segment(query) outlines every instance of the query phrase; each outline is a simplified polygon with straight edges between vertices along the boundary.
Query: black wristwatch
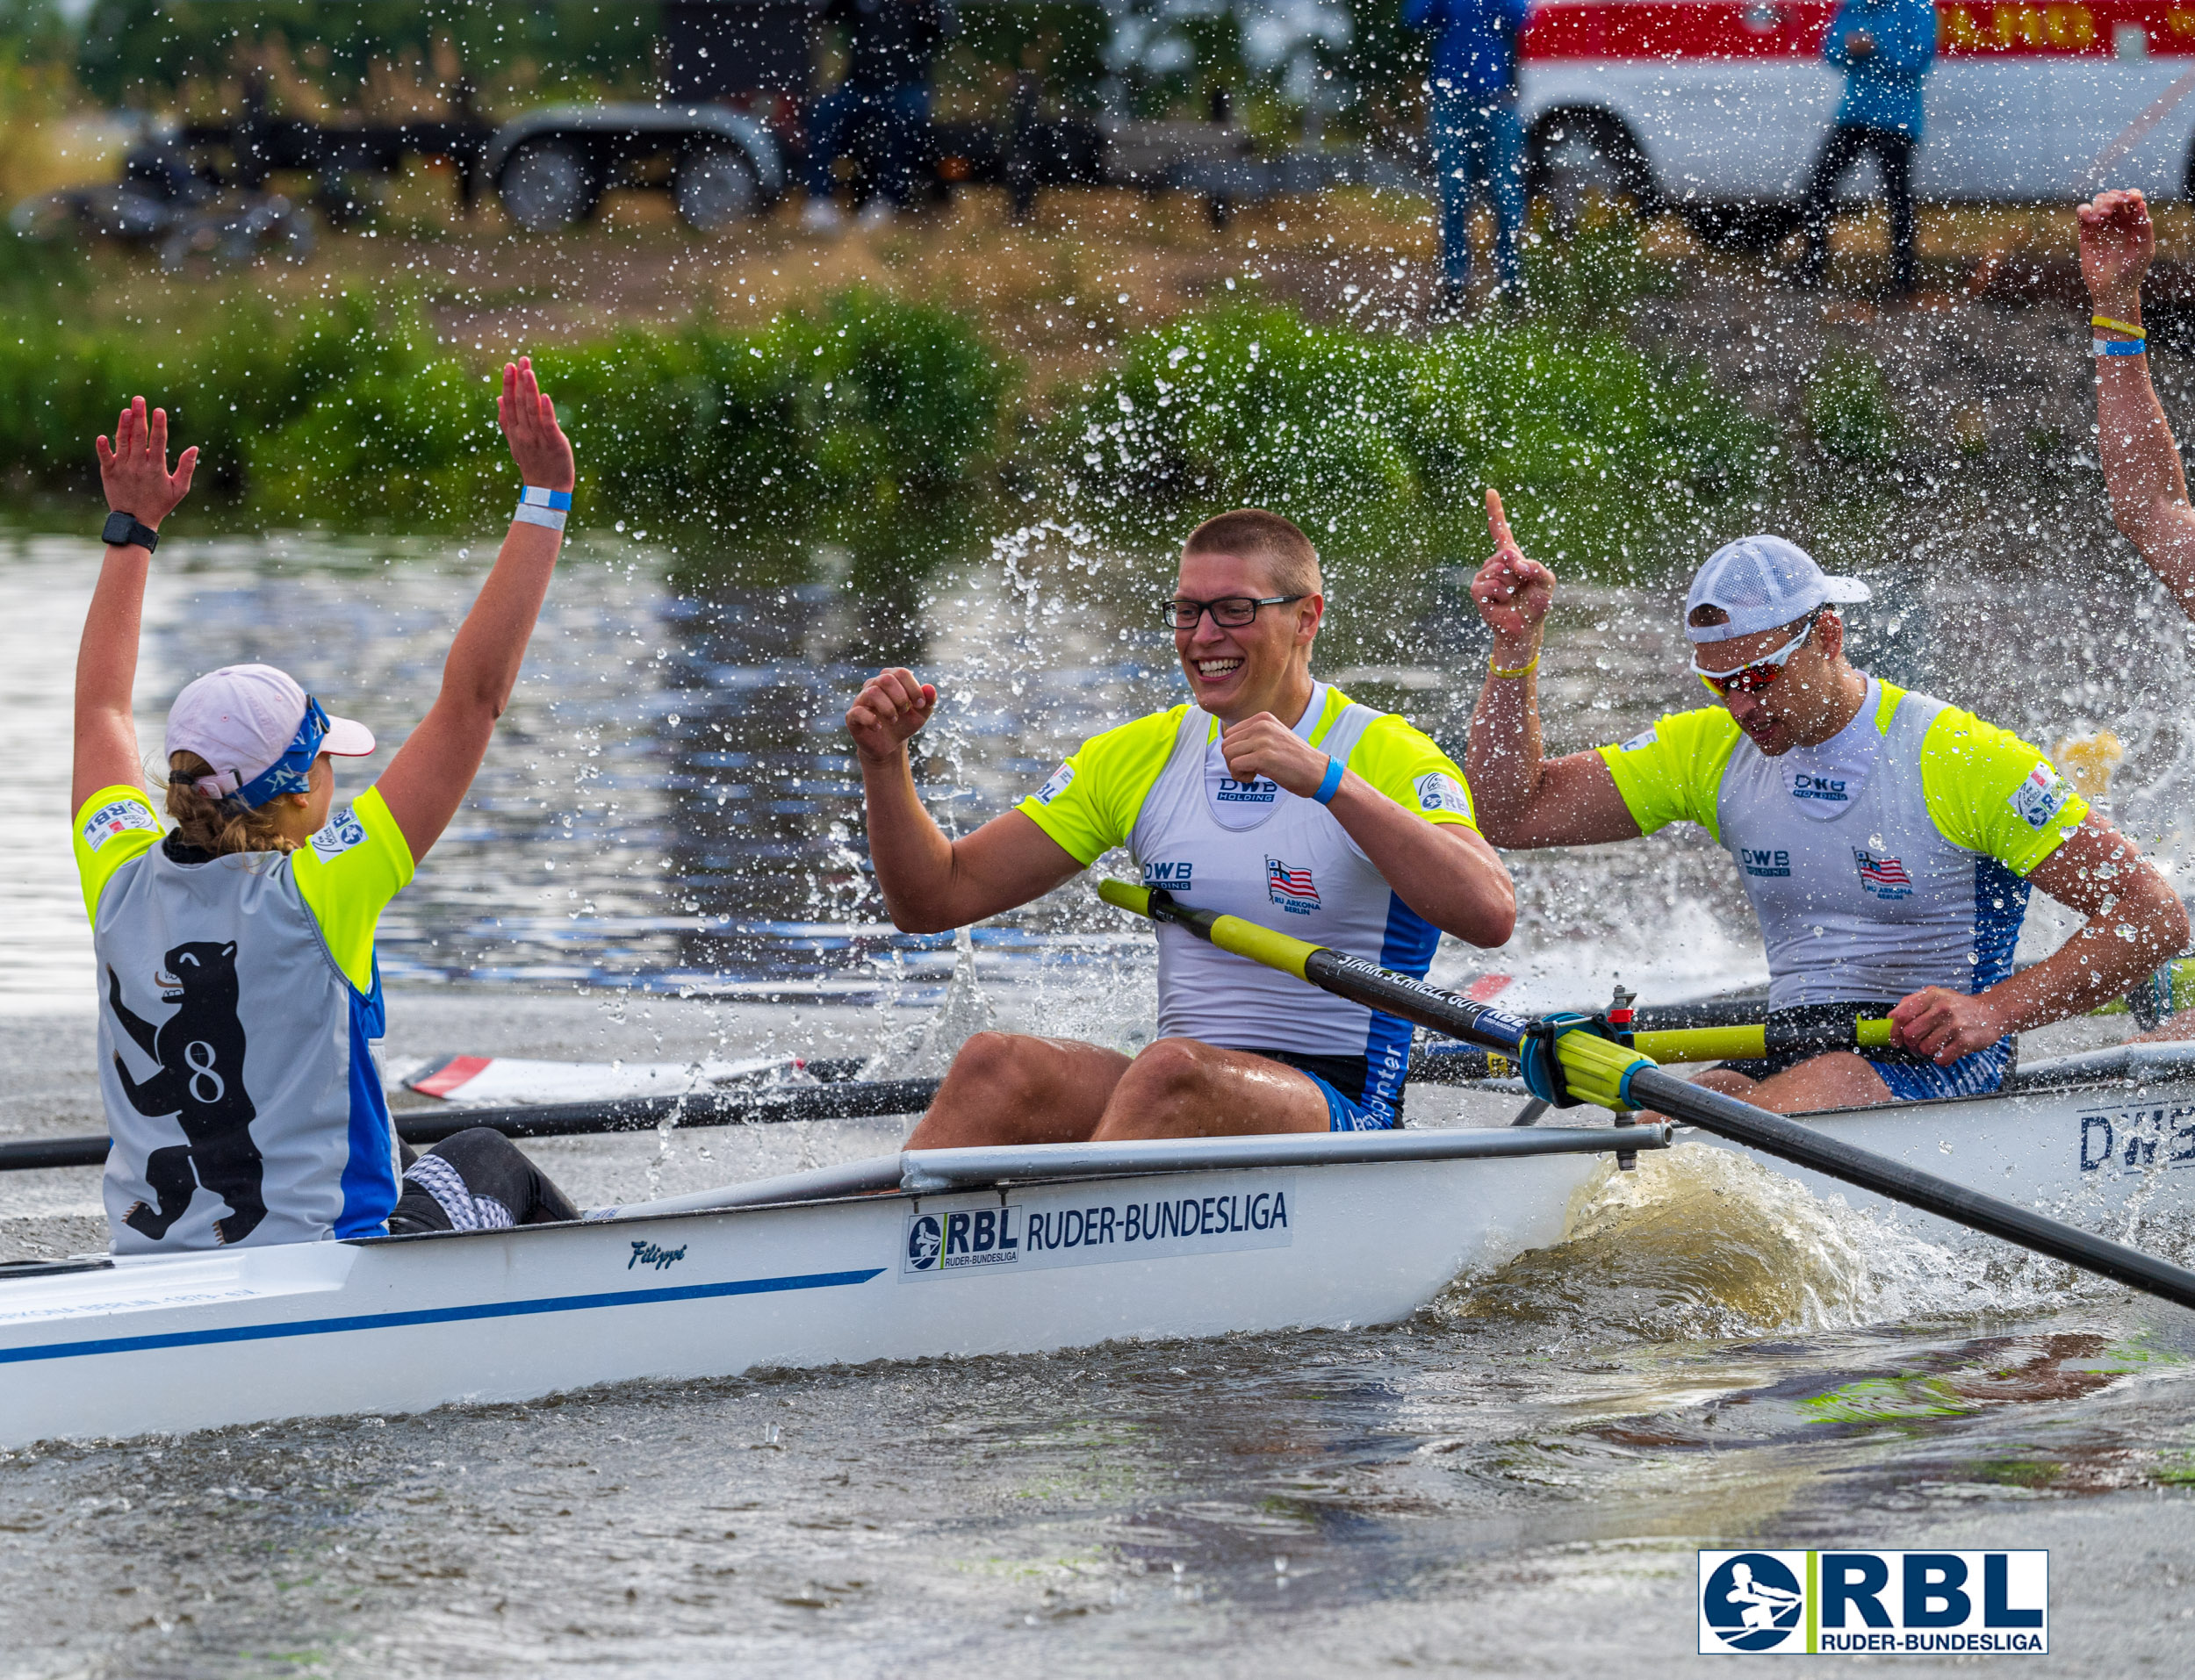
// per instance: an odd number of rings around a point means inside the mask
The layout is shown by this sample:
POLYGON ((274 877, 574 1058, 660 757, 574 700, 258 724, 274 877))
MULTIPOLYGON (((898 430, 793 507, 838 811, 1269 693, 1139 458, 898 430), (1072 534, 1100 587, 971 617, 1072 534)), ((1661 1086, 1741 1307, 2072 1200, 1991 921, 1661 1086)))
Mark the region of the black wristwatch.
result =
POLYGON ((133 514, 120 510, 111 513, 103 528, 102 535, 104 543, 112 546, 141 546, 150 553, 155 550, 159 538, 155 529, 141 523, 133 514))

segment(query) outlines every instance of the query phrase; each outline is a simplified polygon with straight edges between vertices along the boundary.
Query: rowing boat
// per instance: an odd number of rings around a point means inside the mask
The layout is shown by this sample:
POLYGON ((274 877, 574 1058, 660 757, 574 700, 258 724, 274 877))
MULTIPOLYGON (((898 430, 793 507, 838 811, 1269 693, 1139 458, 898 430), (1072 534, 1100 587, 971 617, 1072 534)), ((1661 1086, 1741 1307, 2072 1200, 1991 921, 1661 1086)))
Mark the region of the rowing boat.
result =
MULTIPOLYGON (((915 1152, 598 1213, 578 1224, 0 1268, 0 1448, 50 1437, 107 1438, 307 1417, 522 1400, 612 1382, 723 1377, 748 1370, 953 1355, 1034 1353, 1102 1343, 1392 1322, 1415 1312, 1452 1280, 1561 1241, 1581 1197, 1618 1153, 1666 1145, 1670 1127, 1534 1126, 915 1152)), ((1810 1116, 1821 1131, 2100 1231, 2129 1236, 2139 1223, 2184 1231, 2195 1209, 2195 1045, 2131 1047, 2028 1068, 2007 1094, 1810 1116)), ((1800 1167, 1777 1167, 1812 1189, 1911 1219, 1925 1218, 1800 1167)), ((1675 1137, 1728 1147, 1708 1133, 1679 1127, 1675 1137)))
POLYGON ((616 1381, 723 1377, 750 1370, 937 1356, 1038 1352, 1129 1338, 1161 1339, 1392 1321, 1409 1315, 1457 1275, 1560 1240, 1573 1200, 1610 1152, 1666 1146, 1666 1128, 1603 1126, 1323 1135, 915 1152, 596 1214, 572 1224, 14 1267, 0 1284, 0 1448, 51 1437, 113 1438, 312 1416, 414 1411, 451 1403, 509 1402, 616 1381))

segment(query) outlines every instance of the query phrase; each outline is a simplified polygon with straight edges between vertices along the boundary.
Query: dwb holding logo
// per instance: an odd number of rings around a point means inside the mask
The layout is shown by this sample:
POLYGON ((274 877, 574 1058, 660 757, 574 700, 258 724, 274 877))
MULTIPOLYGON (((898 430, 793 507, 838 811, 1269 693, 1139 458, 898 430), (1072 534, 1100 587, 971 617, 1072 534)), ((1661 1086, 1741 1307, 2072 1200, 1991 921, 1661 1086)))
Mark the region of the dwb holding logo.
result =
POLYGON ((2047 1653, 2047 1552, 1861 1551, 1702 1551, 1699 1553, 1699 1649, 1702 1655, 1864 1653, 1885 1655, 2047 1653))

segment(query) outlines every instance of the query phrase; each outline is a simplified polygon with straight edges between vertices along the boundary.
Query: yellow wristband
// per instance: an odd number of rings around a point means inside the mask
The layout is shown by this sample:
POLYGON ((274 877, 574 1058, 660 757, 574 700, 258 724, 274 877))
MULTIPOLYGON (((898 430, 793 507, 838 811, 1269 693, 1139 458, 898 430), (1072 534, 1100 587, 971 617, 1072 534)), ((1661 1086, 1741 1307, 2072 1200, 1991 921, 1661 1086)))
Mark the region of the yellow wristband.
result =
POLYGON ((2145 329, 2140 326, 2099 315, 2092 315, 2091 327, 2119 332, 2139 338, 2145 336, 2145 329))
POLYGON ((1531 674, 1540 664, 1540 656, 1536 651, 1531 660, 1524 665, 1515 669, 1504 669, 1489 663, 1489 676, 1498 678, 1519 678, 1531 674))

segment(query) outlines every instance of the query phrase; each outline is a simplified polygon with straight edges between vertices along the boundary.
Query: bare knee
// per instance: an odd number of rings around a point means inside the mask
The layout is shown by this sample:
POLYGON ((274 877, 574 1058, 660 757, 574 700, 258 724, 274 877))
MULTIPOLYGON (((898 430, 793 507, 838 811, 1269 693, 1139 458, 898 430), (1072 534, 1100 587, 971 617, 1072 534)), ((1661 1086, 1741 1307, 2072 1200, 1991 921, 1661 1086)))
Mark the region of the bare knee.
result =
POLYGON ((1142 1102, 1175 1101, 1191 1097, 1208 1088, 1212 1076, 1208 1048, 1197 1041, 1184 1038, 1166 1038, 1155 1041, 1135 1058, 1116 1092, 1142 1102))

